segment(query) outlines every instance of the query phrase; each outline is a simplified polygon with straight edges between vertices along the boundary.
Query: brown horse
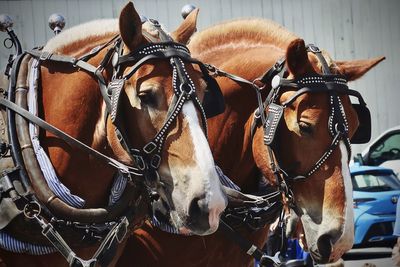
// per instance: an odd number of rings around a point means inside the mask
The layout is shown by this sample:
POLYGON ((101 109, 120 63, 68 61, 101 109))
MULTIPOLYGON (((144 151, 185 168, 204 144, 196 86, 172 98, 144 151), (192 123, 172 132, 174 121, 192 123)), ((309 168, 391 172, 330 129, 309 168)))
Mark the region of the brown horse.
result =
MULTIPOLYGON (((321 61, 312 53, 307 53, 303 40, 273 22, 265 20, 250 19, 229 22, 216 25, 195 34, 190 41, 189 46, 193 54, 202 61, 212 64, 225 71, 252 81, 261 76, 274 65, 276 61, 285 55, 289 78, 296 78, 321 73, 321 61)), ((306 243, 316 262, 321 263, 334 262, 352 247, 353 231, 352 190, 348 165, 350 155, 342 140, 329 157, 316 172, 303 181, 296 181, 291 184, 293 194, 305 232, 306 243)), ((227 110, 221 115, 209 120, 209 138, 214 157, 217 163, 229 177, 247 193, 257 192, 260 171, 270 184, 276 183, 270 167, 269 157, 264 141, 263 127, 258 127, 252 139, 251 128, 254 118, 254 110, 258 107, 255 92, 251 86, 222 77, 217 79, 224 95, 227 110)), ((147 224, 135 231, 117 265, 122 266, 253 266, 253 259, 219 231, 212 235, 203 237, 172 235, 147 224)), ((327 93, 305 93, 300 96, 285 109, 274 150, 281 168, 293 174, 303 174, 312 167, 331 144, 332 138, 328 130, 329 101, 327 93)), ((354 61, 332 61, 325 52, 331 72, 343 74, 350 82, 360 77, 382 60, 382 58, 354 61)), ((347 95, 340 96, 348 123, 350 138, 358 127, 358 119, 347 95)), ((265 243, 269 226, 254 232, 243 229, 240 233, 259 247, 265 243)), ((277 101, 283 103, 297 92, 292 89, 280 94, 277 101)), ((272 89, 268 82, 263 90, 263 98, 272 89)))
MULTIPOLYGON (((226 207, 226 198, 222 191, 214 165, 214 161, 202 126, 201 111, 189 97, 173 110, 175 119, 169 119, 169 107, 174 105, 173 69, 168 58, 154 58, 147 61, 134 72, 130 69, 135 62, 128 62, 121 65, 120 73, 125 77, 125 85, 122 89, 119 111, 122 115, 128 142, 135 148, 141 148, 152 140, 158 132, 165 132, 163 148, 160 152, 161 160, 158 171, 161 180, 165 186, 165 195, 160 195, 161 200, 171 203, 171 222, 183 231, 203 235, 213 233, 218 227, 220 214, 226 207), (170 126, 165 128, 166 120, 170 126)), ((123 147, 111 117, 106 115, 106 105, 96 80, 91 74, 83 70, 78 70, 70 65, 50 61, 43 61, 40 71, 41 81, 41 91, 39 97, 41 115, 47 122, 98 151, 130 166, 137 164, 123 147)), ((77 58, 88 53, 99 46, 104 48, 93 55, 87 62, 95 67, 101 63, 111 45, 104 45, 116 35, 120 34, 122 41, 123 55, 130 55, 139 48, 149 44, 148 39, 159 39, 157 27, 153 26, 148 30, 142 29, 142 22, 132 3, 128 3, 123 9, 118 20, 97 21, 75 27, 63 32, 48 42, 44 50, 57 54, 67 55, 77 58)), ((64 140, 48 132, 43 131, 40 137, 41 145, 48 155, 61 182, 74 194, 85 200, 87 209, 107 206, 110 190, 116 170, 95 157, 90 156, 83 151, 67 144, 64 140)), ((7 266, 66 266, 67 262, 59 253, 37 256, 15 253, 0 248, 0 257, 7 266)), ((185 70, 185 75, 193 84, 195 90, 191 97, 197 96, 201 102, 204 94, 205 86, 201 71, 193 63, 182 63, 181 70, 185 70)), ((189 16, 171 35, 175 42, 186 43, 193 30, 193 16, 189 16)), ((98 247, 97 243, 87 247, 73 247, 78 256, 84 259, 90 258, 98 247)), ((111 80, 112 70, 111 60, 105 67, 103 74, 107 80, 111 80)), ((30 227, 36 224, 34 220, 22 227, 40 236, 40 229, 30 227)), ((46 202, 51 204, 56 197, 53 197, 46 202)), ((145 217, 135 218, 138 223, 145 217)), ((120 251, 112 255, 117 259, 120 251)))

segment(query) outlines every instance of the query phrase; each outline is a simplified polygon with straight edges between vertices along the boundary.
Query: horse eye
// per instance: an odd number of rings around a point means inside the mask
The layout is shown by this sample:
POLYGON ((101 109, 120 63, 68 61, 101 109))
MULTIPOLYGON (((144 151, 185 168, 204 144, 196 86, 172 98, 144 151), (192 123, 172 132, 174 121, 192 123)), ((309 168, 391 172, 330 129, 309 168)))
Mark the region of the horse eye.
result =
POLYGON ((142 93, 139 93, 138 98, 139 96, 139 98, 143 104, 148 105, 155 106, 156 104, 156 99, 154 95, 150 92, 146 92, 142 93))
POLYGON ((313 131, 312 126, 311 124, 301 121, 298 123, 300 131, 303 134, 312 134, 313 131))

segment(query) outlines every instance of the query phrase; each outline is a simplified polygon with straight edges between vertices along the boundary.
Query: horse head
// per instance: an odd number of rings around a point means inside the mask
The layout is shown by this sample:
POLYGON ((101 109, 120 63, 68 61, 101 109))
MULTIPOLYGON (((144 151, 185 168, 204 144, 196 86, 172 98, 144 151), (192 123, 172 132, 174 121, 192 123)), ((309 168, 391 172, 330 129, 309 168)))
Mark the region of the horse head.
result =
MULTIPOLYGON (((146 175, 159 195, 161 201, 160 208, 156 213, 165 215, 169 212, 172 224, 182 231, 188 231, 201 235, 210 234, 218 228, 220 214, 226 206, 226 199, 221 189, 218 176, 214 166, 214 161, 207 140, 204 112, 201 107, 201 102, 207 85, 202 78, 202 73, 198 67, 179 56, 179 50, 175 58, 156 56, 139 65, 136 59, 138 49, 150 44, 150 40, 157 40, 161 47, 164 43, 174 43, 164 50, 175 46, 175 42, 186 43, 194 31, 197 12, 193 12, 171 35, 174 39, 165 40, 161 35, 166 35, 157 29, 162 27, 153 21, 148 22, 146 34, 142 34, 142 22, 132 3, 128 3, 121 12, 119 20, 119 27, 124 49, 121 58, 128 58, 127 62, 121 63, 119 72, 125 81, 123 87, 119 109, 122 114, 121 118, 127 139, 133 147, 143 147, 144 153, 132 156, 120 144, 120 140, 109 118, 108 123, 108 138, 114 153, 122 161, 132 165, 136 161, 149 160, 151 167, 146 168, 146 175)), ((148 46, 147 50, 142 48, 139 53, 150 54, 160 48, 156 46, 148 46)))
MULTIPOLYGON (((352 184, 348 164, 351 156, 350 141, 360 124, 357 112, 353 107, 349 97, 350 94, 359 97, 360 102, 364 102, 357 92, 348 89, 346 83, 357 79, 385 58, 378 58, 369 60, 347 61, 333 61, 327 53, 319 51, 315 46, 306 47, 302 39, 295 39, 289 45, 286 52, 286 76, 274 77, 272 84, 273 88, 281 87, 276 93, 276 102, 282 109, 281 120, 272 145, 276 161, 279 165, 278 170, 284 173, 285 181, 293 198, 292 206, 300 219, 303 227, 306 246, 317 263, 335 262, 348 250, 352 248, 354 233, 352 199, 352 184)), ((255 134, 253 148, 257 164, 262 170, 270 165, 267 150, 262 144, 267 141, 269 137, 266 129, 258 128, 255 134)), ((269 114, 271 107, 267 105, 266 114, 269 114)))

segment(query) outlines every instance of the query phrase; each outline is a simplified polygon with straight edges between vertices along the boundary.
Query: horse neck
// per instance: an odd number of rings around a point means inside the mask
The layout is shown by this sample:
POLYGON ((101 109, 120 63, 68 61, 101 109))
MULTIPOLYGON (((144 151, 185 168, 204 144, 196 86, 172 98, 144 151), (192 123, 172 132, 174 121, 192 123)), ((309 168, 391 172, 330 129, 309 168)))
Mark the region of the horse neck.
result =
MULTIPOLYGON (((106 140, 104 116, 104 105, 98 84, 91 74, 61 65, 57 63, 50 63, 41 68, 42 88, 42 114, 46 121, 102 153, 110 154, 106 140)), ((72 193, 79 196, 85 200, 88 207, 98 206, 107 204, 109 189, 112 181, 113 171, 105 163, 94 158, 79 149, 70 146, 60 139, 46 132, 41 134, 41 144, 47 152, 61 182, 70 189, 72 193)), ((92 40, 90 44, 80 41, 62 49, 60 53, 77 57, 86 53, 96 46, 110 40, 110 35, 92 40)), ((97 66, 106 53, 103 51, 89 61, 92 65, 97 66)))
MULTIPOLYGON (((252 148, 251 126, 253 121, 253 113, 258 106, 256 95, 254 89, 249 86, 237 83, 223 78, 218 80, 218 82, 224 95, 226 107, 225 112, 221 115, 215 118, 209 120, 209 138, 214 157, 217 163, 231 179, 245 191, 249 192, 257 190, 259 173, 254 160, 252 148)), ((284 50, 272 44, 257 44, 245 42, 242 40, 237 40, 237 42, 227 43, 219 47, 209 47, 209 50, 204 50, 198 53, 194 49, 194 56, 205 62, 212 64, 221 69, 228 72, 239 76, 251 81, 259 77, 273 65, 278 59, 284 55, 284 50)), ((264 98, 271 87, 267 85, 263 93, 264 98)))

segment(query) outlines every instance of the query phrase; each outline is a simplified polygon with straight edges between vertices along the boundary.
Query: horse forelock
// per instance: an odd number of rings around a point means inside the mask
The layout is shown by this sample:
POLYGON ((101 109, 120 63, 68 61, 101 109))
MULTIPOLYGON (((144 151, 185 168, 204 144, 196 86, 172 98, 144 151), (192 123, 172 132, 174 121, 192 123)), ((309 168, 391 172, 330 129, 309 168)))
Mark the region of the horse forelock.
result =
MULTIPOLYGON (((330 71, 335 74, 339 73, 339 69, 335 62, 327 51, 322 49, 321 51, 322 55, 326 62, 328 66, 330 71)), ((316 67, 322 74, 323 67, 322 63, 319 61, 315 55, 313 55, 314 59, 315 57, 316 67)))
POLYGON ((239 41, 249 43, 253 45, 259 44, 263 45, 268 44, 272 44, 283 49, 285 49, 291 41, 297 38, 296 35, 280 25, 270 20, 264 19, 256 19, 251 18, 245 19, 234 20, 212 26, 202 31, 195 34, 191 39, 190 44, 193 50, 201 51, 209 49, 211 47, 222 46, 230 43, 239 41))

